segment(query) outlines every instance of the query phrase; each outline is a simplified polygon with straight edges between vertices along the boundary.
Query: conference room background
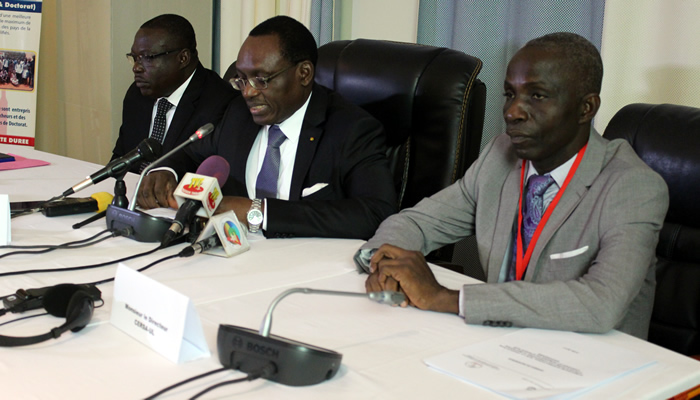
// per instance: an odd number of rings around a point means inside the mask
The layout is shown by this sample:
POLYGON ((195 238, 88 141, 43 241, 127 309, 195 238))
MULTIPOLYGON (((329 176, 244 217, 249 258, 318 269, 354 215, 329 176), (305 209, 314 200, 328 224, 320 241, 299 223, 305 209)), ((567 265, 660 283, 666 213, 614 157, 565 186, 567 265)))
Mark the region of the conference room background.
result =
POLYGON ((321 45, 331 40, 363 38, 394 40, 454 48, 483 59, 484 65, 479 77, 488 86, 483 145, 502 130, 502 81, 507 61, 518 47, 531 38, 553 31, 567 30, 581 34, 601 48, 605 68, 601 109, 595 121, 596 128, 601 132, 618 109, 632 102, 671 103, 700 107, 700 48, 695 44, 700 32, 700 2, 681 0, 565 0, 554 2, 547 0, 253 0, 148 0, 60 0, 46 0, 43 5, 38 91, 36 149, 101 164, 109 160, 121 121, 122 99, 134 76, 124 55, 129 50, 138 27, 151 17, 164 13, 179 13, 191 21, 196 31, 200 58, 203 64, 222 73, 235 59, 240 45, 252 27, 273 15, 284 14, 299 19, 311 29, 321 45))

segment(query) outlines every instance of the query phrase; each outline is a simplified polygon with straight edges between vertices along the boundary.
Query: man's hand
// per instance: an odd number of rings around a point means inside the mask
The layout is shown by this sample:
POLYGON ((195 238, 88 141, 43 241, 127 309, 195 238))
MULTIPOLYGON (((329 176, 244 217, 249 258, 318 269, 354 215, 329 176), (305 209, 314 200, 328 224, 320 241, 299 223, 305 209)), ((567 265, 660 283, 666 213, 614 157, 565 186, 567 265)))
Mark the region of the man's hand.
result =
POLYGON ((402 291, 406 296, 409 304, 421 309, 459 314, 459 291, 449 290, 438 283, 423 256, 420 252, 406 250, 390 245, 384 244, 376 251, 370 262, 371 273, 365 284, 367 292, 387 290, 402 291))
MULTIPOLYGON (((224 196, 221 202, 217 208, 215 214, 226 212, 232 209, 240 222, 247 225, 247 214, 250 209, 252 204, 252 200, 245 197, 233 196, 224 196)), ((264 211, 264 202, 263 202, 261 211, 265 212, 264 211)))
POLYGON ((173 173, 166 171, 154 171, 145 176, 141 184, 137 197, 137 203, 141 208, 148 209, 163 207, 178 208, 178 204, 173 195, 174 190, 178 186, 173 173))

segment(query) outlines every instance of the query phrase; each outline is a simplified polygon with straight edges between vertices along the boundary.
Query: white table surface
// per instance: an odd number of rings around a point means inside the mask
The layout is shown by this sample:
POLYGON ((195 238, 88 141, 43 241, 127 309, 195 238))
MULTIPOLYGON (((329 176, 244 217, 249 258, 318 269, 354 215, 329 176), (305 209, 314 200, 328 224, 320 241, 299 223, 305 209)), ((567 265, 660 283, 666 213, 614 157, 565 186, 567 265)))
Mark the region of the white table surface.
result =
MULTIPOLYGON (((212 357, 179 364, 171 362, 109 324, 113 283, 100 285, 106 305, 95 310, 91 323, 79 333, 66 333, 58 339, 27 347, 0 348, 0 399, 140 399, 183 379, 220 367, 216 353, 216 335, 220 323, 258 329, 270 301, 286 288, 299 287, 363 292, 365 276, 357 273, 351 257, 362 242, 357 240, 302 238, 253 241, 249 252, 230 258, 202 255, 163 261, 143 273, 191 298, 201 319, 212 357)), ((503 397, 427 368, 422 359, 511 332, 515 329, 465 325, 460 318, 450 315, 376 304, 362 299, 328 296, 295 294, 282 301, 276 310, 271 333, 343 353, 342 365, 337 375, 329 381, 309 387, 289 387, 263 380, 223 387, 205 395, 204 399, 298 398, 303 399, 449 399, 457 398, 498 399, 503 397)), ((664 399, 700 384, 700 362, 616 331, 591 337, 653 357, 658 363, 580 396, 583 399, 664 399)), ((0 151, 50 161, 50 166, 0 172, 0 194, 9 194, 11 201, 43 200, 59 194, 102 166, 14 146, 0 145, 0 151)), ((0 272, 85 265, 116 259, 155 248, 157 244, 114 238, 88 248, 55 251, 38 255, 18 255, 0 259, 0 272)), ((74 231, 71 226, 90 214, 49 218, 36 214, 12 219, 12 244, 56 244, 88 237, 106 228, 104 219, 74 231)), ((0 277, 0 297, 24 289, 60 284, 90 282, 114 276, 116 265, 90 270, 0 277)), ((0 335, 39 335, 62 323, 62 319, 46 315, 0 327, 0 335)), ((164 399, 186 399, 213 383, 244 376, 239 371, 227 371, 196 381, 160 397, 164 399)), ((434 266, 439 282, 453 289, 476 281, 456 273, 434 266)), ((183 244, 125 263, 134 270, 167 255, 178 253, 183 244)), ((82 198, 99 191, 112 192, 114 181, 110 179, 75 195, 82 198)), ((136 176, 130 175, 126 178, 130 192, 135 186, 136 176)), ((0 318, 0 324, 20 316, 10 313, 0 318)))

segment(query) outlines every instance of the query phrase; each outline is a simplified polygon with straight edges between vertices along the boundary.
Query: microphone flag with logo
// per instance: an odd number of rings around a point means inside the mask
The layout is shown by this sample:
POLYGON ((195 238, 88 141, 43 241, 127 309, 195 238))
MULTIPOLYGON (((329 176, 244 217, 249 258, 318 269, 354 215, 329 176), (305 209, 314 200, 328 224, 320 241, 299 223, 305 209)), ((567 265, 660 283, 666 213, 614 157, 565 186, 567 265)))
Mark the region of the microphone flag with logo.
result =
POLYGON ((228 177, 230 168, 229 164, 222 156, 209 156, 200 166, 195 174, 187 172, 174 191, 173 195, 178 203, 179 207, 172 225, 163 237, 162 244, 166 245, 171 240, 187 226, 195 216, 211 217, 221 201, 223 196, 220 188, 224 185, 228 177))

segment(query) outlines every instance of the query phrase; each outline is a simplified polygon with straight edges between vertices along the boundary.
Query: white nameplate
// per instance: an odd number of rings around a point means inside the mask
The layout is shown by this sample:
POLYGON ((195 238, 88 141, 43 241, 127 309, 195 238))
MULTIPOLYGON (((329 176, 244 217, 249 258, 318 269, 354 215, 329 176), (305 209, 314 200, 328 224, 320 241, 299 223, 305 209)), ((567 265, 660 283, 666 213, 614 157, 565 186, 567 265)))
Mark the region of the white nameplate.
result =
POLYGON ((211 356, 205 339, 199 317, 190 299, 170 288, 120 263, 116 272, 111 319, 112 324, 137 340, 174 362, 178 363, 211 356))
POLYGON ((2 246, 9 245, 11 240, 11 225, 9 197, 7 194, 0 194, 0 245, 2 246))
POLYGON ((210 218, 207 224, 197 240, 198 241, 205 239, 215 234, 217 234, 223 246, 213 248, 205 251, 205 253, 224 257, 230 257, 247 251, 250 247, 247 237, 247 229, 241 225, 233 211, 229 211, 224 213, 216 215, 210 218))

